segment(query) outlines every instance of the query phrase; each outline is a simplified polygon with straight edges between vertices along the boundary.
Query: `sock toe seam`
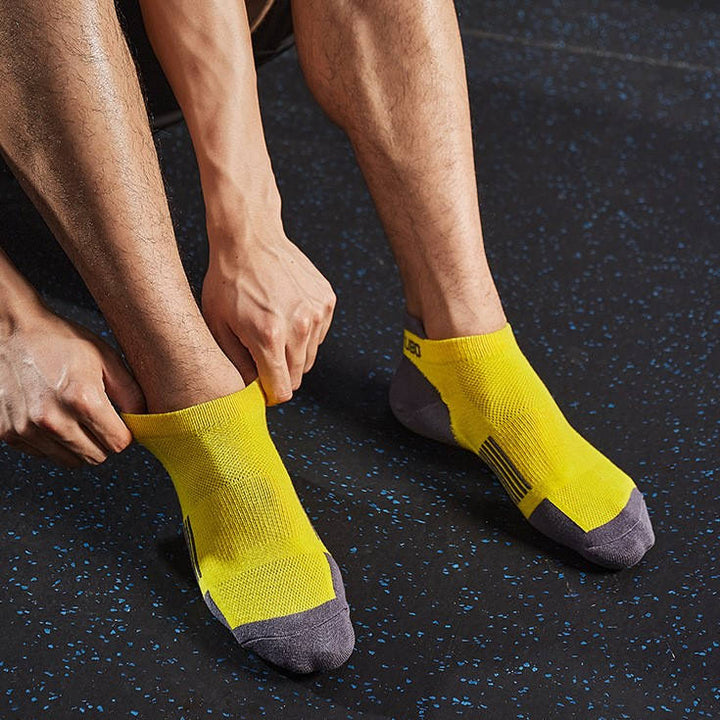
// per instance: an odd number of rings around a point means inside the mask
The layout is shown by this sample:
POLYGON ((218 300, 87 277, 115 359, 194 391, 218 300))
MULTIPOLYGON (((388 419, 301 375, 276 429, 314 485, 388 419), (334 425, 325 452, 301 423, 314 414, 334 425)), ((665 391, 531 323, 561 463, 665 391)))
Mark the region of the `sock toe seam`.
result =
POLYGON ((240 643, 241 647, 247 647, 252 645, 253 643, 270 640, 281 640, 292 639, 318 629, 329 623, 344 614, 349 614, 349 607, 346 603, 345 607, 322 622, 309 628, 304 628, 295 633, 278 635, 264 636, 246 640, 240 643))
POLYGON ((607 542, 601 543, 596 545, 588 546, 586 550, 594 550, 609 546, 621 540, 626 537, 634 531, 638 526, 642 524, 642 519, 638 519, 628 530, 621 535, 607 542))

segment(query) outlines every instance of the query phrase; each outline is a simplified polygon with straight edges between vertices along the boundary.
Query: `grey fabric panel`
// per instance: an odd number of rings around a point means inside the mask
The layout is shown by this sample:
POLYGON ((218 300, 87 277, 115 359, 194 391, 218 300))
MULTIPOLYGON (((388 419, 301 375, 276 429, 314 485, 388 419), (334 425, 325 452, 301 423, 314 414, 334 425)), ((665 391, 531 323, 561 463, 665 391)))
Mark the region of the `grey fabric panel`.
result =
POLYGON ((592 562, 613 569, 620 569, 634 566, 654 544, 655 538, 643 497, 637 489, 633 489, 626 507, 613 519, 604 525, 586 533, 573 521, 547 500, 543 501, 530 516, 529 521, 536 529, 560 543, 570 547, 592 562))
POLYGON ((404 325, 406 329, 424 340, 428 338, 421 320, 405 312, 404 317, 404 325))
MULTIPOLYGON (((277 635, 252 639, 243 642, 242 646, 257 653, 266 661, 291 672, 301 674, 338 669, 348 660, 354 648, 355 638, 347 607, 333 614, 329 613, 334 609, 329 606, 326 610, 327 617, 323 619, 314 614, 310 620, 306 617, 298 617, 295 623, 294 635, 277 635)), ((277 632, 283 632, 280 627, 277 632)), ((338 605, 337 601, 331 603, 338 605)))
POLYGON ((206 604, 215 618, 223 624, 227 628, 232 631, 224 616, 217 606, 208 590, 204 595, 204 599, 206 604))
MULTIPOLYGON (((354 647, 354 633, 349 614, 341 573, 332 556, 326 554, 336 597, 328 602, 306 611, 277 618, 244 624, 232 630, 233 634, 242 647, 252 650, 268 662, 295 673, 306 673, 337 668, 348 659, 354 647)), ((212 613, 227 627, 228 625, 208 591, 205 595, 205 600, 212 613)))
POLYGON ((407 428, 423 436, 449 444, 457 445, 451 429, 449 412, 439 393, 413 364, 407 358, 403 357, 391 382, 389 393, 390 406, 395 417, 407 428))
MULTIPOLYGON (((451 427, 449 411, 435 387, 429 382, 412 362, 403 356, 391 382, 389 394, 389 401, 393 413, 400 423, 412 431, 431 439, 457 446, 451 427)), ((405 328, 422 338, 426 338, 422 322, 406 313, 405 318, 405 328)))

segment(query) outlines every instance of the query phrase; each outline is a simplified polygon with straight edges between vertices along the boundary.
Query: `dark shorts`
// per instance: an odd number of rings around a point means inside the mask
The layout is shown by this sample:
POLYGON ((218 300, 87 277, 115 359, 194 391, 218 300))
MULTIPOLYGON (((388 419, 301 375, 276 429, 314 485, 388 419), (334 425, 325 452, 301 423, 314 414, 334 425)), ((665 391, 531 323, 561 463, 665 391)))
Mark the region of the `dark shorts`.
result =
MULTIPOLYGON (((182 115, 160 66, 156 59, 144 30, 141 14, 137 0, 116 0, 118 15, 136 64, 152 127, 157 130, 181 119, 182 115)), ((246 0, 256 67, 262 65, 293 46, 293 32, 290 0, 246 0)))

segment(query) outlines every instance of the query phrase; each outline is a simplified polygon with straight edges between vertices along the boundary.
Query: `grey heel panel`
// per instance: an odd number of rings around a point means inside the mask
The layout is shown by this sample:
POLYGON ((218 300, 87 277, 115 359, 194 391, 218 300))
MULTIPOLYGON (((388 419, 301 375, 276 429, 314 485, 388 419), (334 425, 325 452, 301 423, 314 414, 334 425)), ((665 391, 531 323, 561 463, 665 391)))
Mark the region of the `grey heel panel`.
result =
POLYGON ((391 410, 398 421, 410 430, 428 438, 452 445, 458 445, 452 432, 449 412, 438 391, 407 358, 403 357, 391 382, 389 393, 389 399, 391 410))

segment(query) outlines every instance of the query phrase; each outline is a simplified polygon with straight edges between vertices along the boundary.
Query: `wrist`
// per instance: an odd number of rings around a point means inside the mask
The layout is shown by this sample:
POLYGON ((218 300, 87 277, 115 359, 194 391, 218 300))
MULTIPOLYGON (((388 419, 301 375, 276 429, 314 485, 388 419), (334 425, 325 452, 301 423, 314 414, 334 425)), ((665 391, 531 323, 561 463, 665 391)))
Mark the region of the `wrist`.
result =
POLYGON ((231 181, 216 185, 209 191, 204 184, 203 193, 205 197, 206 221, 210 253, 225 255, 271 243, 280 237, 285 238, 281 214, 281 199, 273 178, 272 182, 260 181, 239 188, 236 183, 231 181))
POLYGON ((0 289, 0 337, 8 337, 19 329, 32 323, 47 311, 40 298, 32 287, 14 286, 10 283, 3 283, 0 289))

